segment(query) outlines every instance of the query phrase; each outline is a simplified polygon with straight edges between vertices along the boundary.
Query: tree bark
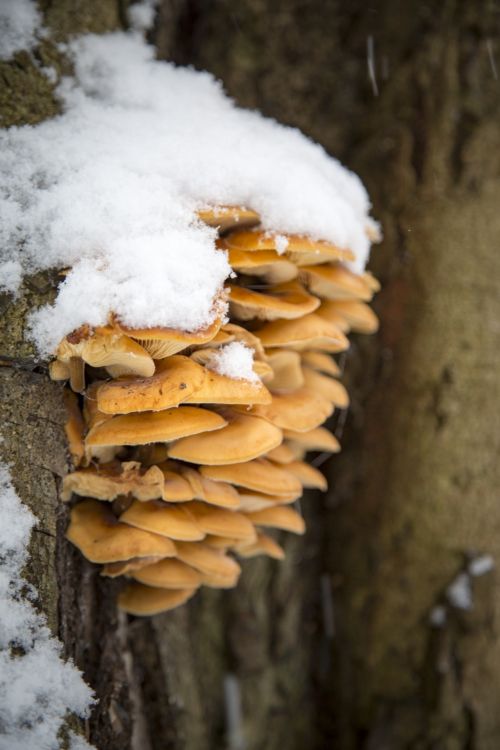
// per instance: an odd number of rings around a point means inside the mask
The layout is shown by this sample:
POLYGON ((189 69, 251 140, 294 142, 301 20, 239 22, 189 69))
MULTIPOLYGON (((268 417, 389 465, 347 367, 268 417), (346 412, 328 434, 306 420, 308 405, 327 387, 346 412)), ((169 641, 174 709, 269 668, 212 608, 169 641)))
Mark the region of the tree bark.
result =
MULTIPOLYGON (((372 3, 309 0, 239 1, 163 0, 153 34, 162 57, 212 70, 238 102, 302 129, 357 172, 367 184, 386 238, 374 254, 372 268, 384 284, 376 305, 383 324, 378 338, 356 341, 347 356, 346 371, 354 398, 344 434, 344 452, 329 463, 332 488, 327 497, 310 496, 303 503, 309 530, 304 540, 286 539, 286 562, 250 561, 235 592, 204 591, 180 610, 147 620, 117 614, 113 588, 63 540, 68 513, 56 498, 60 477, 68 470, 61 388, 51 382, 22 334, 25 313, 54 294, 56 278, 45 273, 27 280, 19 300, 3 299, 2 350, 3 457, 12 463, 14 484, 41 520, 33 539, 29 575, 40 591, 40 606, 100 699, 84 732, 99 750, 200 750, 239 745, 227 722, 228 691, 240 690, 246 750, 288 748, 496 750, 499 738, 500 650, 495 572, 473 579, 473 609, 463 612, 449 605, 445 590, 472 554, 489 553, 498 559, 500 510, 496 501, 500 346, 499 257, 494 244, 499 234, 499 85, 494 60, 499 45, 494 8, 454 0, 439 4, 385 0, 372 3), (431 627, 428 617, 438 603, 447 611, 444 628, 431 627), (330 586, 334 592, 335 638, 328 615, 330 586), (368 76, 367 51, 373 47, 374 76, 368 76)), ((4 125, 36 122, 58 111, 52 88, 24 53, 0 67, 5 86, 0 105, 4 125)), ((116 0, 84 3, 61 0, 40 5, 57 41, 82 31, 104 32, 124 25, 124 6, 116 0)), ((36 54, 63 73, 66 64, 52 42, 44 41, 36 54)))

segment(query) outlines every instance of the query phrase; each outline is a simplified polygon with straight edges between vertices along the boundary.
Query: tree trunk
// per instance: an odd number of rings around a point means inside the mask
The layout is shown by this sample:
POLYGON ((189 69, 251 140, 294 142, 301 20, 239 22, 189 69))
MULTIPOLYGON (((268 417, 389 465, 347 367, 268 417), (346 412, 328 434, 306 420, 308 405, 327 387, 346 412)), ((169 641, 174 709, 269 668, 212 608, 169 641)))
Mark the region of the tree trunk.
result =
MULTIPOLYGON (((4 457, 12 463, 15 486, 42 521, 33 539, 30 576, 39 588, 42 608, 101 700, 86 730, 98 750, 199 750, 241 746, 239 731, 243 731, 247 750, 287 748, 496 750, 499 741, 500 645, 494 571, 472 579, 472 609, 461 610, 450 603, 445 591, 473 555, 500 553, 500 508, 496 502, 499 399, 500 303, 496 287, 500 262, 494 243, 500 232, 499 144, 496 16, 491 6, 454 1, 439 4, 380 0, 368 6, 362 2, 231 0, 163 0, 154 34, 161 56, 212 70, 238 102, 302 129, 361 175, 368 187, 386 238, 374 253, 372 268, 384 284, 376 306, 383 322, 378 338, 355 341, 345 363, 353 400, 343 438, 344 452, 330 461, 331 490, 326 498, 311 496, 303 502, 309 532, 303 540, 286 540, 286 563, 250 560, 234 593, 204 591, 182 609, 144 621, 116 614, 112 587, 63 540, 67 512, 57 501, 57 483, 68 467, 64 438, 61 388, 51 383, 22 335, 24 313, 53 294, 55 279, 44 274, 28 280, 19 301, 5 300, 1 378, 4 408, 4 457), (429 617, 438 604, 446 619, 440 628, 429 617), (231 705, 240 691, 242 726, 231 705), (329 589, 333 590, 335 637, 332 628, 329 589)), ((25 55, 0 68, 7 85, 0 109, 6 124, 37 121, 56 112, 52 91, 25 55), (30 99, 14 105, 17 91, 31 90, 30 99)), ((71 0, 44 3, 46 22, 60 38, 86 29, 100 33, 123 24, 123 7, 116 1, 88 2, 80 12, 71 0)), ((59 66, 59 53, 44 41, 39 56, 59 66)))

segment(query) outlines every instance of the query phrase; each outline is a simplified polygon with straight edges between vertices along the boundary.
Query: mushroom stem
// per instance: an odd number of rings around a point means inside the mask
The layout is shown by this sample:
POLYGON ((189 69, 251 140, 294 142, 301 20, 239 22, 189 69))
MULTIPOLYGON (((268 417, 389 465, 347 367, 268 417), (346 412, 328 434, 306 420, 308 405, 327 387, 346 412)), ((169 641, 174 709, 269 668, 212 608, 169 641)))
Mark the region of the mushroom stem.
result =
POLYGON ((78 393, 82 393, 85 389, 85 364, 82 358, 73 356, 69 361, 70 383, 72 390, 78 393))

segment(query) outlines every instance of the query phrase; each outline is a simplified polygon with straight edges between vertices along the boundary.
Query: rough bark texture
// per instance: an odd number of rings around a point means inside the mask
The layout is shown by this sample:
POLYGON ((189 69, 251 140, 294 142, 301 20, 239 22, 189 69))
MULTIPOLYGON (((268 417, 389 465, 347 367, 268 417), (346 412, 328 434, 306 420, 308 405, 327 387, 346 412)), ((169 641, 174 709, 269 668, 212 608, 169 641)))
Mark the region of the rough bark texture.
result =
MULTIPOLYGON (((204 592, 184 609, 146 621, 116 615, 112 590, 62 539, 67 513, 57 502, 57 482, 67 469, 60 387, 50 383, 22 335, 25 312, 52 294, 53 278, 31 278, 20 301, 4 300, 5 323, 2 356, 15 359, 0 371, 4 409, 4 455, 12 462, 15 487, 42 520, 34 539, 30 576, 39 586, 41 606, 101 699, 85 732, 100 750, 200 750, 238 745, 238 737, 228 737, 223 686, 228 674, 236 675, 242 698, 243 729, 248 750, 305 747, 378 750, 496 750, 499 742, 500 650, 495 572, 473 580, 473 608, 463 613, 447 604, 444 591, 472 554, 487 552, 499 559, 500 527, 498 448, 500 329, 499 275, 500 197, 499 88, 494 61, 498 48, 497 16, 493 6, 454 1, 439 4, 382 0, 371 4, 335 1, 163 0, 154 34, 161 56, 212 70, 239 102, 301 128, 358 172, 367 184, 385 231, 384 245, 375 251, 372 267, 385 284, 376 306, 382 320, 381 334, 372 341, 356 341, 346 361, 354 398, 344 437, 345 452, 331 461, 332 489, 327 498, 312 497, 303 503, 310 529, 304 540, 287 540, 287 562, 250 561, 235 593, 204 592), (331 584, 334 591, 336 635, 332 641, 323 632, 320 592, 331 584), (430 611, 443 602, 448 616, 443 629, 429 626, 430 611), (368 37, 374 40, 376 86, 367 74, 368 37)), ((2 124, 35 122, 57 111, 51 88, 25 54, 0 67, 5 87, 0 99, 2 124)), ((48 23, 60 39, 82 29, 102 32, 124 23, 123 6, 116 0, 80 3, 73 0, 41 3, 48 23)), ((63 71, 65 63, 50 42, 37 51, 63 71)))

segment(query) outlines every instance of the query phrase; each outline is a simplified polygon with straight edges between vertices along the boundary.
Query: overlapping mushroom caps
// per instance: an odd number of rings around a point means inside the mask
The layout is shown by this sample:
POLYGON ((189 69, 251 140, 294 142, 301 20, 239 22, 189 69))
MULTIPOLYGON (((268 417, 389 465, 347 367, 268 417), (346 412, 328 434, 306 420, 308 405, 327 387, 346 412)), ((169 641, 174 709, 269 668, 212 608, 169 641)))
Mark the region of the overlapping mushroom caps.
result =
POLYGON ((349 348, 348 332, 373 333, 379 324, 368 303, 379 286, 369 273, 356 274, 344 264, 354 258, 351 251, 298 236, 273 235, 259 230, 259 215, 246 208, 218 207, 200 212, 200 219, 219 229, 221 251, 226 251, 236 275, 228 288, 230 323, 219 318, 202 331, 188 332, 159 328, 127 329, 111 316, 109 325, 102 328, 83 327, 62 341, 50 370, 53 380, 68 380, 72 390, 65 391, 68 411, 67 434, 74 471, 63 479, 62 501, 74 501, 67 536, 91 562, 102 564, 102 576, 129 578, 118 599, 119 607, 133 615, 150 615, 169 610, 187 601, 202 586, 225 588, 236 586, 241 569, 235 557, 247 558, 262 554, 280 560, 286 554, 269 529, 304 534, 305 524, 295 502, 306 488, 326 490, 327 482, 319 470, 305 460, 310 451, 334 453, 341 449, 337 437, 322 425, 336 410, 348 407, 349 395, 338 379, 342 371, 332 356, 349 348), (253 377, 249 380, 220 373, 214 365, 227 346, 236 344, 253 351, 253 377))

